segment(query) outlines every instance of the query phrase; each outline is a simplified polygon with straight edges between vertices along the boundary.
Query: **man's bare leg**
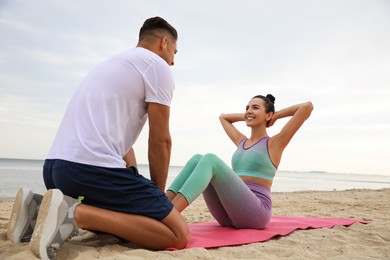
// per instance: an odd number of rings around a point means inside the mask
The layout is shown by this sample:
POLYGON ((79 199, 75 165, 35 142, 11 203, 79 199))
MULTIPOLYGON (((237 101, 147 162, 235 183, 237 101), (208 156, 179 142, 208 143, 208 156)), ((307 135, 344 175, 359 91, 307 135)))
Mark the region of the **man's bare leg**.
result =
POLYGON ((74 218, 75 222, 79 228, 88 230, 106 232, 118 236, 143 247, 156 250, 170 248, 170 247, 180 249, 185 247, 189 240, 189 231, 188 226, 184 219, 175 208, 171 211, 167 217, 160 221, 144 216, 119 212, 89 206, 84 204, 76 206, 74 218))

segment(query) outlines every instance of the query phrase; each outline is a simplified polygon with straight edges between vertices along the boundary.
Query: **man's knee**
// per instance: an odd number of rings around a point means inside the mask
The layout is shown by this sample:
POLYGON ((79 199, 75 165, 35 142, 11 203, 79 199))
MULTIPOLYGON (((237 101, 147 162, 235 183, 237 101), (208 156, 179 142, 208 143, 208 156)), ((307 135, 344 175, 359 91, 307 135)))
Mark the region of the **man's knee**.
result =
POLYGON ((186 248, 185 247, 188 243, 190 239, 190 233, 188 225, 185 220, 183 216, 175 209, 173 209, 169 215, 164 219, 163 218, 162 222, 169 227, 172 231, 174 235, 172 238, 170 247, 178 249, 186 248))
POLYGON ((180 230, 179 234, 177 234, 177 240, 174 247, 178 249, 182 249, 186 247, 186 246, 190 240, 190 233, 187 225, 187 228, 180 230))

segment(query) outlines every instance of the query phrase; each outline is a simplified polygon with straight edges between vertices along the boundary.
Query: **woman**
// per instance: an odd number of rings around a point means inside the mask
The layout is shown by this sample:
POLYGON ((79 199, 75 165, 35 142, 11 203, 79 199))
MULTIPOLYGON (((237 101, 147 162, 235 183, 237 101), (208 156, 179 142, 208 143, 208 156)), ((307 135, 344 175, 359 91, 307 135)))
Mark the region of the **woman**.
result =
POLYGON ((274 107, 275 98, 269 94, 265 96, 259 95, 252 98, 246 107, 245 113, 233 114, 221 114, 220 120, 225 132, 237 147, 237 149, 232 158, 232 169, 216 156, 212 154, 201 155, 197 154, 190 159, 168 189, 166 193, 173 204, 180 212, 196 199, 202 192, 208 209, 215 219, 223 226, 242 228, 262 229, 266 226, 272 216, 272 206, 270 190, 274 176, 279 165, 284 150, 294 135, 310 115, 314 107, 311 102, 294 105, 275 112, 274 107), (286 117, 291 117, 279 133, 271 137, 268 136, 266 129, 274 124, 277 120, 286 117), (249 139, 232 124, 240 121, 245 121, 247 126, 251 128, 251 134, 249 139))

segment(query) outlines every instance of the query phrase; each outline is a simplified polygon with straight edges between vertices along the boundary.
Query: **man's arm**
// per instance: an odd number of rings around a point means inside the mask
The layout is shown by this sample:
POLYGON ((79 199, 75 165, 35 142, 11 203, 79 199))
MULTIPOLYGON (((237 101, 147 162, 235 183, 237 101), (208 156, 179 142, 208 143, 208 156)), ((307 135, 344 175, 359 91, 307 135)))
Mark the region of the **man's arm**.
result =
POLYGON ((171 149, 171 138, 169 128, 170 107, 163 105, 155 103, 148 103, 149 136, 149 141, 148 154, 150 174, 151 180, 159 187, 161 191, 165 191, 166 182, 167 178, 170 159, 171 149))
POLYGON ((123 158, 126 163, 126 167, 128 168, 132 166, 137 167, 136 157, 135 156, 134 150, 132 147, 123 158))

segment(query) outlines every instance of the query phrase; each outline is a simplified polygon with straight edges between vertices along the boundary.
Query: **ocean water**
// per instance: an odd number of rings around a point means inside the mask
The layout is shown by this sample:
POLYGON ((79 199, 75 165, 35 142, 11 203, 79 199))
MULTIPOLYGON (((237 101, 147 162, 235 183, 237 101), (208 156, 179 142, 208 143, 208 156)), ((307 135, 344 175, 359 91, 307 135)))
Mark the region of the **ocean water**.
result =
MULTIPOLYGON (((277 171, 272 190, 274 192, 285 192, 311 190, 324 191, 355 189, 375 189, 390 188, 390 175, 376 175, 348 174, 319 172, 277 171)), ((9 198, 13 198, 20 187, 27 187, 35 192, 43 194, 46 190, 43 182, 42 173, 43 160, 7 159, 0 158, 0 199, 9 198)), ((171 166, 170 168, 167 184, 168 186, 183 167, 180 166, 171 166)), ((138 171, 146 177, 149 177, 149 170, 148 165, 139 165, 138 171)))

